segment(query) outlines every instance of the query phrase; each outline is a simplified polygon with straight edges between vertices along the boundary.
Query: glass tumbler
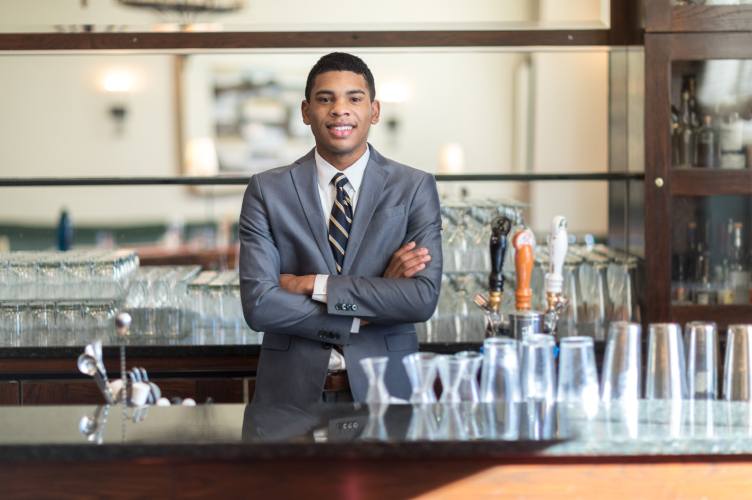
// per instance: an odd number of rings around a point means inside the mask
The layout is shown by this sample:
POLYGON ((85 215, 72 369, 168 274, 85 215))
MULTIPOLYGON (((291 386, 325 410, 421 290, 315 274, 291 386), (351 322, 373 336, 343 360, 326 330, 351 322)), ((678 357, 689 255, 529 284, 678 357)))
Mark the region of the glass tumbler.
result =
POLYGON ((688 397, 692 399, 718 399, 718 364, 719 342, 716 323, 690 322, 685 327, 684 342, 686 350, 688 397))
POLYGON ((728 401, 752 401, 752 325, 737 324, 729 326, 728 331, 724 372, 724 399, 728 401))
POLYGON ((50 302, 30 302, 27 316, 30 321, 29 329, 31 334, 26 342, 26 345, 33 346, 55 346, 53 335, 55 328, 55 304, 50 302))
POLYGON ((0 347, 17 347, 21 345, 22 336, 26 327, 26 311, 27 307, 25 303, 4 303, 0 305, 0 334, 0 347))
POLYGON ((483 356, 477 352, 471 351, 463 351, 455 354, 456 358, 468 360, 468 366, 462 378, 459 388, 459 392, 461 400, 467 402, 474 402, 476 403, 480 401, 479 395, 478 374, 481 367, 483 356))
POLYGON ((82 303, 78 302, 58 302, 56 306, 56 335, 58 336, 57 345, 75 346, 84 344, 85 324, 82 303))
POLYGON ((601 380, 601 397, 602 401, 621 400, 638 400, 641 395, 641 325, 637 323, 621 322, 614 322, 610 324, 601 380))
POLYGON ((483 354, 484 358, 481 373, 480 400, 485 403, 504 402, 521 402, 520 368, 519 355, 519 345, 517 340, 504 337, 493 337, 485 340, 483 344, 483 354))
POLYGON ((646 399, 671 399, 676 400, 687 399, 687 385, 686 362, 681 330, 678 324, 670 323, 657 323, 649 325, 648 356, 646 392, 646 399))
POLYGON ((596 367, 593 338, 581 336, 573 336, 561 339, 559 358, 559 372, 557 394, 557 401, 562 402, 583 403, 586 409, 592 411, 597 409, 599 394, 598 376, 596 367))
POLYGON ((522 378, 521 387, 523 400, 530 401, 555 401, 556 379, 554 357, 555 338, 547 334, 528 334, 522 342, 522 378))
POLYGON ((423 403, 428 404, 438 402, 434 390, 434 383, 437 375, 436 354, 428 352, 418 352, 405 356, 402 360, 412 387, 412 393, 409 402, 414 404, 423 403))

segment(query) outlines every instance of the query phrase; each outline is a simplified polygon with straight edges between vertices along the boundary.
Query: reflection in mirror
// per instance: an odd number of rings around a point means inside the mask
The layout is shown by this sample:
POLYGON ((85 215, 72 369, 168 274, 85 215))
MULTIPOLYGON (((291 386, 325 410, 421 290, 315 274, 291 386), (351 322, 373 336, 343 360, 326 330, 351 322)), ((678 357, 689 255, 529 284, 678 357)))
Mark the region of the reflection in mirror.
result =
MULTIPOLYGON (((3 177, 113 177, 236 174, 246 175, 294 161, 313 147, 313 138, 299 116, 306 74, 323 52, 172 56, 168 55, 118 55, 2 56, 0 62, 6 91, 0 97, 0 147, 5 157, 0 173, 3 177)), ((556 172, 605 172, 608 164, 608 51, 514 53, 494 50, 444 50, 423 52, 358 51, 375 74, 377 94, 383 105, 382 121, 371 129, 369 142, 384 155, 402 163, 437 174, 556 172)), ((63 207, 67 207, 79 232, 86 228, 154 228, 148 238, 114 237, 117 243, 155 242, 172 227, 187 240, 193 226, 237 220, 244 186, 195 187, 10 188, 0 200, 1 223, 16 227, 7 231, 13 249, 50 247, 53 241, 30 244, 31 232, 17 229, 26 226, 54 230, 63 207)), ((532 205, 528 218, 534 230, 546 231, 552 214, 566 213, 574 231, 604 235, 607 230, 607 183, 440 183, 441 194, 447 197, 497 198, 507 196, 532 205)), ((95 244, 96 238, 80 238, 78 244, 95 244)))
POLYGON ((318 1, 314 10, 306 0, 253 1, 247 0, 192 0, 188 2, 176 0, 124 0, 77 2, 61 2, 50 0, 43 2, 44 7, 21 0, 4 0, 0 5, 0 31, 34 33, 56 31, 72 32, 95 31, 113 32, 176 31, 297 31, 447 29, 484 30, 521 29, 608 29, 610 3, 599 0, 477 0, 473 2, 457 2, 453 0, 415 0, 408 2, 397 0, 385 0, 375 3, 359 0, 350 3, 346 10, 333 0, 318 1))

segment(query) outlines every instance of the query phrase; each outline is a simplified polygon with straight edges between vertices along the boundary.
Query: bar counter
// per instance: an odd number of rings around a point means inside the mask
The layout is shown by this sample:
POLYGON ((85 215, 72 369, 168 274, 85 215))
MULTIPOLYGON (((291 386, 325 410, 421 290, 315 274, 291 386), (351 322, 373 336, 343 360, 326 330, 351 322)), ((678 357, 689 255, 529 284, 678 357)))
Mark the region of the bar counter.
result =
POLYGON ((646 401, 604 404, 588 408, 547 403, 428 405, 323 404, 303 406, 200 405, 196 407, 155 407, 128 410, 128 419, 123 427, 122 407, 70 406, 66 407, 0 408, 0 490, 5 498, 64 497, 63 492, 78 498, 198 498, 213 495, 223 498, 325 498, 330 499, 423 498, 427 499, 482 498, 716 498, 725 494, 744 499, 752 485, 752 408, 748 403, 646 401))

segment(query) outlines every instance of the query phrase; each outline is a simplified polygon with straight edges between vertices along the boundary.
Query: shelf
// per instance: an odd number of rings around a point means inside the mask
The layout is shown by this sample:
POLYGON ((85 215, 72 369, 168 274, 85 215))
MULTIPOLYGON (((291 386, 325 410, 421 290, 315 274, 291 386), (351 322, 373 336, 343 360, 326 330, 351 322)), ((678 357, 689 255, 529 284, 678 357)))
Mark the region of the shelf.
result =
MULTIPOLYGON (((52 187, 75 186, 122 186, 155 185, 248 185, 251 176, 218 176, 196 177, 176 176, 174 177, 152 177, 64 178, 36 177, 26 178, 0 178, 0 187, 52 187)), ((455 175, 435 175, 436 180, 440 182, 454 181, 469 182, 510 181, 514 182, 539 181, 613 181, 644 180, 644 173, 606 173, 553 173, 531 174, 477 174, 455 175)))
POLYGON ((673 7, 671 11, 671 21, 672 31, 683 32, 732 31, 752 31, 752 5, 689 5, 673 7))
POLYGON ((719 329, 725 329, 731 324, 745 324, 752 323, 752 305, 738 304, 740 305, 716 305, 712 306, 690 305, 682 306, 672 305, 670 309, 670 321, 682 324, 693 321, 709 321, 717 323, 719 329))
POLYGON ((752 195, 752 169, 733 170, 719 169, 671 169, 671 196, 707 196, 730 195, 752 195))
POLYGON ((83 51, 94 52, 112 50, 188 50, 195 51, 241 49, 297 48, 374 47, 450 47, 547 46, 573 47, 582 46, 605 46, 609 44, 609 29, 589 30, 519 30, 499 31, 483 30, 461 31, 363 31, 319 32, 246 32, 112 33, 70 33, 0 34, 0 51, 83 51))

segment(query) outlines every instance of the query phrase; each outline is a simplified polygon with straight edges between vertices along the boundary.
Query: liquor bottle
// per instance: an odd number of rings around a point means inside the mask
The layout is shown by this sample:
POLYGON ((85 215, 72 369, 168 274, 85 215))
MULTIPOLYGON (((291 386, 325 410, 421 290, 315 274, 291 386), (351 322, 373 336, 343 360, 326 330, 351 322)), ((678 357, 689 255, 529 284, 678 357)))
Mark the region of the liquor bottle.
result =
POLYGON ((745 167, 745 158, 742 141, 742 123, 737 112, 733 112, 722 120, 720 132, 720 167, 727 169, 741 169, 745 167))
POLYGON ((716 131, 712 124, 712 117, 707 114, 704 118, 704 125, 697 131, 696 138, 696 166, 703 168, 716 168, 718 165, 718 139, 716 131))
POLYGON ((692 74, 688 75, 684 75, 682 91, 688 91, 690 95, 689 100, 690 122, 695 129, 701 126, 696 97, 696 75, 692 74))
POLYGON ((71 249, 74 243, 74 229, 69 215, 66 209, 62 210, 57 230, 57 247, 59 251, 67 251, 71 249))
POLYGON ((748 304, 750 299, 749 295, 750 273, 746 260, 746 253, 743 246, 742 231, 743 223, 734 223, 733 229, 732 246, 729 262, 729 279, 734 289, 734 304, 748 304))
POLYGON ((692 167, 695 163, 694 155, 695 145, 695 130, 692 124, 689 104, 690 92, 685 90, 682 94, 682 101, 680 121, 675 137, 675 142, 674 146, 677 150, 677 166, 682 167, 692 167))

